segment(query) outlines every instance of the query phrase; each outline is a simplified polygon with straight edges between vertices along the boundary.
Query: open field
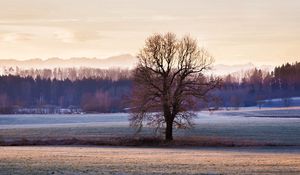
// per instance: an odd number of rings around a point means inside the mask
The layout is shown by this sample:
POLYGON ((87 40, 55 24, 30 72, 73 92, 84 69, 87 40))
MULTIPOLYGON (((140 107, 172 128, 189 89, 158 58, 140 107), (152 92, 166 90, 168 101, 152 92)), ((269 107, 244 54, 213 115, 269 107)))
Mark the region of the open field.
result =
MULTIPOLYGON (((237 111, 219 111, 211 114, 208 112, 201 112, 195 120, 195 127, 190 130, 179 130, 175 131, 175 138, 190 138, 207 142, 211 140, 222 140, 243 145, 248 143, 260 145, 300 145, 300 108, 288 108, 278 109, 265 109, 261 110, 253 109, 244 109, 237 111), (290 117, 286 117, 288 113, 290 117)), ((88 114, 84 115, 0 115, 0 143, 13 143, 16 141, 29 143, 29 141, 53 141, 57 144, 64 144, 63 140, 72 140, 67 143, 79 144, 73 140, 97 141, 100 145, 108 139, 118 139, 124 137, 131 138, 136 137, 134 129, 128 127, 128 114, 88 114)), ((153 132, 146 127, 138 136, 152 136, 153 132)))
POLYGON ((18 147, 10 146, 0 147, 0 174, 112 174, 296 174, 300 174, 300 127, 299 108, 290 108, 288 109, 266 109, 262 110, 252 109, 244 109, 237 111, 220 111, 212 113, 206 112, 199 113, 193 129, 182 131, 175 131, 175 141, 170 145, 158 145, 159 147, 116 147, 96 147, 90 145, 133 145, 129 139, 130 144, 125 144, 121 142, 123 138, 149 137, 153 135, 151 129, 147 128, 137 136, 134 129, 128 127, 128 114, 62 115, 0 115, 0 144, 5 145, 75 145, 73 146, 26 146, 18 147), (237 146, 253 146, 251 147, 235 147, 237 146), (189 141, 184 143, 182 138, 189 141), (200 146, 214 146, 212 147, 198 147, 200 146), (192 140, 194 144, 188 145, 192 140), (272 147, 265 146, 270 144, 272 147))
POLYGON ((272 148, 216 148, 182 149, 141 148, 119 147, 0 147, 0 174, 6 175, 11 174, 107 174, 265 174, 300 174, 300 148, 289 147, 289 148, 282 147, 272 148))

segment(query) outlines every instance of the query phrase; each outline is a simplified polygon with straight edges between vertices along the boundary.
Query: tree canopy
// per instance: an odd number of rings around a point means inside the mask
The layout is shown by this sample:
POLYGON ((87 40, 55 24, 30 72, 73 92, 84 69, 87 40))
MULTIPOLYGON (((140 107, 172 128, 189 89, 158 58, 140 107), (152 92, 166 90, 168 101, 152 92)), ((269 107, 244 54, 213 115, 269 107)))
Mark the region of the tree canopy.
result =
POLYGON ((147 39, 144 47, 138 55, 139 62, 133 74, 134 86, 132 98, 131 125, 140 129, 144 124, 158 129, 165 128, 165 140, 173 140, 173 125, 177 128, 188 128, 192 126, 192 119, 196 116, 193 111, 197 106, 199 99, 204 100, 211 90, 219 86, 220 80, 213 78, 207 78, 204 73, 209 70, 214 58, 205 50, 199 47, 196 40, 188 36, 178 39, 175 34, 171 33, 164 34, 154 34, 147 39))

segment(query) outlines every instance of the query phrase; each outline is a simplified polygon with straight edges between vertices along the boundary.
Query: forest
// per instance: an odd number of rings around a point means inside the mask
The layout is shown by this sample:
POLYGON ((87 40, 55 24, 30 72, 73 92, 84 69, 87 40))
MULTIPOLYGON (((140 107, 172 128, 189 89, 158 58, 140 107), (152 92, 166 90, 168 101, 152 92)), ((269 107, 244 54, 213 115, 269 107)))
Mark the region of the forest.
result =
MULTIPOLYGON (((126 99, 131 93, 133 83, 130 70, 114 69, 78 68, 35 69, 26 70, 22 70, 18 68, 7 68, 0 77, 0 113, 15 113, 16 109, 25 108, 41 108, 49 106, 54 106, 62 108, 76 107, 87 113, 102 112, 102 113, 115 112, 124 112, 128 106, 126 99)), ((212 103, 206 105, 206 107, 218 107, 235 108, 251 106, 256 106, 260 100, 276 98, 287 98, 300 96, 300 63, 288 63, 276 67, 270 72, 258 69, 249 70, 245 72, 241 72, 227 75, 222 77, 222 86, 211 93, 211 97, 214 99, 212 103)))
POLYGON ((47 70, 37 70, 30 74, 26 74, 19 73, 15 74, 4 75, 0 77, 0 113, 13 113, 16 108, 35 108, 37 107, 42 108, 50 105, 62 108, 67 108, 71 106, 79 107, 86 112, 118 112, 122 111, 124 107, 123 100, 130 92, 132 82, 126 70, 110 70, 86 69, 82 70, 72 69, 59 69, 59 73, 55 73, 55 71, 47 70), (72 72, 81 76, 82 74, 82 78, 74 77, 72 76, 72 72), (92 75, 97 74, 97 77, 92 75))
POLYGON ((231 74, 223 77, 223 84, 221 88, 214 93, 219 98, 221 106, 228 107, 243 107, 260 105, 256 102, 267 99, 282 98, 289 98, 293 97, 300 96, 300 63, 297 62, 292 64, 288 63, 275 67, 273 71, 269 72, 258 69, 250 70, 241 75, 237 74, 231 74))

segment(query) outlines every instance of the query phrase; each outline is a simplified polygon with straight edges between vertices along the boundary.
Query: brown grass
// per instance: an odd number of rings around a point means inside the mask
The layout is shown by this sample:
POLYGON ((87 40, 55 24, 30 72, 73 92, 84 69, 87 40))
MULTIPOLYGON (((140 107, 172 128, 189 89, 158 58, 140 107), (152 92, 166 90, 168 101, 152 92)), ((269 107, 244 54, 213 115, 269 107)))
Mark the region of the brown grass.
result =
POLYGON ((296 175, 300 174, 300 153, 292 149, 283 148, 269 149, 267 150, 259 148, 210 148, 194 149, 175 149, 116 147, 61 147, 53 146, 51 147, 0 147, 0 174, 81 174, 215 174, 262 174, 266 175, 270 174, 292 174, 296 175))

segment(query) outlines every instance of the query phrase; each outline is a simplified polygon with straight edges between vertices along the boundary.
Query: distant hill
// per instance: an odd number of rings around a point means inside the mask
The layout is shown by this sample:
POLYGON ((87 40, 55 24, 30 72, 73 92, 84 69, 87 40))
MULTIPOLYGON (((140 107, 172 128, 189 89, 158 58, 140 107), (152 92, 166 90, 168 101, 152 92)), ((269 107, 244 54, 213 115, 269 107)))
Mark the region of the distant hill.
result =
POLYGON ((260 69, 268 71, 270 71, 274 69, 274 66, 268 65, 257 66, 252 63, 248 63, 246 64, 239 64, 233 65, 217 64, 213 66, 212 70, 213 74, 218 75, 225 75, 235 73, 240 73, 253 69, 257 68, 260 69))
MULTIPOLYGON (((50 69, 58 67, 64 68, 77 67, 82 67, 99 68, 103 69, 112 68, 133 68, 137 62, 137 58, 129 54, 122 55, 110 57, 104 59, 94 58, 80 57, 67 59, 55 58, 50 58, 45 60, 39 59, 35 59, 23 60, 23 61, 11 59, 9 60, 0 60, 0 72, 5 66, 6 68, 13 67, 18 67, 22 69, 32 69, 30 68, 41 69, 48 68, 50 69)), ((256 67, 261 69, 270 71, 275 67, 268 65, 260 66, 256 66, 251 63, 246 64, 228 65, 221 64, 217 64, 212 67, 211 73, 218 75, 225 75, 233 73, 241 72, 253 69, 256 67)))
POLYGON ((11 60, 0 60, 0 67, 18 67, 24 69, 36 68, 40 69, 47 68, 51 69, 52 68, 59 67, 63 68, 70 67, 81 67, 102 68, 113 68, 117 67, 122 68, 130 68, 134 66, 136 64, 137 60, 134 56, 128 54, 124 55, 115 56, 103 59, 93 58, 89 58, 83 57, 66 59, 56 58, 50 58, 45 60, 39 59, 19 60, 9 59, 11 60))

